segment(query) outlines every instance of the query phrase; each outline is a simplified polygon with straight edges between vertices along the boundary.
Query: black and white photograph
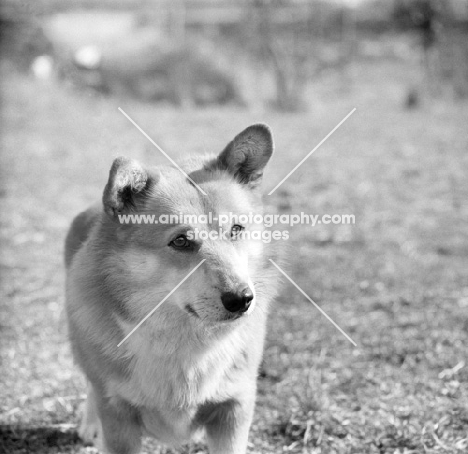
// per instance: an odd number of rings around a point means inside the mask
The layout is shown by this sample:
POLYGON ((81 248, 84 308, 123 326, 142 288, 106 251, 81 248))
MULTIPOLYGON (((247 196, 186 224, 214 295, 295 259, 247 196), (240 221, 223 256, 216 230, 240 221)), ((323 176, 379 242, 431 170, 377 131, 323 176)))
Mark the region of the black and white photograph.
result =
POLYGON ((0 454, 468 454, 468 0, 0 0, 0 454))

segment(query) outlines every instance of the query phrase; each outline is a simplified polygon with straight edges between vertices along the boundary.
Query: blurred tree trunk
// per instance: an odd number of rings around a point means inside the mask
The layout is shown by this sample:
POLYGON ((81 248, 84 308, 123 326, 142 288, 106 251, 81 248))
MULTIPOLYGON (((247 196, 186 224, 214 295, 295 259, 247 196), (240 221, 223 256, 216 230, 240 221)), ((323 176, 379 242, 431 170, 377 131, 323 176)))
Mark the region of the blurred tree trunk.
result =
MULTIPOLYGON (((274 104, 277 109, 285 111, 301 110, 305 108, 304 95, 308 77, 307 64, 311 46, 307 39, 307 35, 301 27, 297 27, 293 20, 289 22, 285 21, 286 25, 278 26, 275 20, 280 10, 284 14, 289 12, 286 6, 280 4, 260 1, 255 3, 255 11, 251 16, 255 22, 256 29, 259 36, 261 59, 272 69, 276 88, 274 104)), ((310 27, 310 22, 306 21, 306 27, 310 27)), ((293 5, 289 11, 293 12, 293 5)))
POLYGON ((174 67, 174 77, 175 91, 178 102, 183 108, 189 108, 193 106, 194 102, 192 90, 191 65, 190 62, 191 60, 187 54, 189 51, 186 36, 186 5, 185 0, 169 0, 168 4, 170 9, 170 36, 179 49, 181 58, 174 67))

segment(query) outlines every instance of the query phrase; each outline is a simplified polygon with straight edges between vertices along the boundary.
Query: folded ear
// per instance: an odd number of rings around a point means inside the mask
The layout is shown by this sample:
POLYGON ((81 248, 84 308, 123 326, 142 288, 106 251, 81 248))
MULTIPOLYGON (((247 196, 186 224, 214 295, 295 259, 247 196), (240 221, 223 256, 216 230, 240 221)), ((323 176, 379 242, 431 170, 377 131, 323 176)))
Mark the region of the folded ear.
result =
POLYGON ((247 184, 252 187, 256 186, 260 183, 264 168, 273 154, 274 147, 272 134, 270 128, 265 124, 258 123, 248 127, 234 138, 226 147, 218 157, 218 165, 233 174, 240 183, 247 184))
POLYGON ((128 159, 124 157, 117 157, 114 161, 110 170, 109 179, 103 193, 103 201, 104 209, 109 215, 114 216, 119 213, 123 213, 131 210, 135 208, 139 197, 141 198, 143 193, 147 187, 149 182, 149 177, 147 171, 136 161, 128 159))

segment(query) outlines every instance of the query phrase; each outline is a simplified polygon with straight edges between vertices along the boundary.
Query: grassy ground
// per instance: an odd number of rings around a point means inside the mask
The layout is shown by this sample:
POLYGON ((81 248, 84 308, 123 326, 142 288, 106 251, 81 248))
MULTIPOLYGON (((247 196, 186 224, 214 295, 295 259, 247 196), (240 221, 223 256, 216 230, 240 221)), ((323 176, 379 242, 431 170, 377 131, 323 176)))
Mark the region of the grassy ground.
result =
MULTIPOLYGON (((352 213, 357 217, 355 226, 296 226, 290 230, 288 270, 298 284, 317 301, 358 344, 356 349, 292 286, 285 284, 270 319, 270 331, 260 378, 257 411, 251 435, 250 453, 465 453, 468 445, 468 276, 468 179, 468 104, 434 100, 411 112, 403 108, 404 93, 415 74, 400 66, 363 66, 355 73, 353 89, 346 90, 326 82, 312 90, 312 110, 307 114, 250 113, 239 109, 187 111, 90 96, 62 86, 42 84, 3 67, 1 230, 2 238, 1 269, 2 273, 0 407, 0 451, 10 453, 93 453, 79 442, 75 429, 84 392, 82 377, 73 366, 63 322, 63 238, 73 216, 101 196, 110 163, 120 153, 154 164, 165 161, 146 139, 116 110, 120 105, 172 156, 220 150, 231 137, 253 121, 267 121, 275 132, 277 151, 264 183, 266 193, 354 107, 359 109, 340 130, 265 202, 283 212, 307 212, 317 214, 352 213)), ((145 452, 174 453, 147 441, 145 452)), ((183 452, 202 453, 202 447, 193 446, 183 452)))

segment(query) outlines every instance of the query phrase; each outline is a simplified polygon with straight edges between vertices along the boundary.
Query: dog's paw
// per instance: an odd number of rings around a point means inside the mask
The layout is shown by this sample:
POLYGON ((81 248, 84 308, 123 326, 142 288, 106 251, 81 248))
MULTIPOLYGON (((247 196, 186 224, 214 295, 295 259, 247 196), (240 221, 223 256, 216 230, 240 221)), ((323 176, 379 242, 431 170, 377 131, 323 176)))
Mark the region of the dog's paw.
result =
POLYGON ((83 417, 80 425, 78 431, 79 436, 86 445, 91 445, 101 450, 102 444, 102 428, 100 420, 95 415, 91 415, 87 412, 83 412, 83 417))
POLYGON ((84 420, 83 420, 78 430, 78 434, 85 444, 94 446, 98 447, 101 436, 101 430, 100 423, 97 421, 92 423, 88 423, 84 420))

